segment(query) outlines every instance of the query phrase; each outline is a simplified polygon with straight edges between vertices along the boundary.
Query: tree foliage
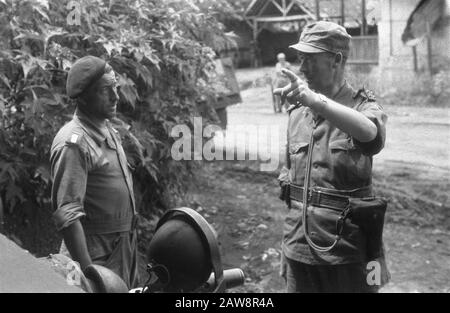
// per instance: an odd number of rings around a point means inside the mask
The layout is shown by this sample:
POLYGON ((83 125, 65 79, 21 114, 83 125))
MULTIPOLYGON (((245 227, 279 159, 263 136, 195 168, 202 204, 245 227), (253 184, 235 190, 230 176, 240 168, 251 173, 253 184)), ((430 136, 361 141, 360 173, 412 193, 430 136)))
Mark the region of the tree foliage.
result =
POLYGON ((2 0, 0 6, 0 193, 6 212, 10 214, 26 202, 38 207, 48 206, 50 193, 49 150, 54 136, 61 126, 71 118, 75 106, 65 94, 65 82, 68 70, 77 58, 90 54, 104 58, 111 64, 119 77, 120 90, 119 115, 114 122, 121 134, 130 163, 136 167, 135 184, 139 204, 144 211, 167 207, 174 194, 182 192, 191 172, 192 163, 174 162, 169 155, 171 146, 170 129, 177 124, 191 124, 192 115, 207 114, 214 118, 211 106, 215 98, 215 91, 209 86, 214 74, 213 60, 217 51, 232 43, 217 18, 234 10, 227 1, 175 0, 148 0, 112 1, 2 0))

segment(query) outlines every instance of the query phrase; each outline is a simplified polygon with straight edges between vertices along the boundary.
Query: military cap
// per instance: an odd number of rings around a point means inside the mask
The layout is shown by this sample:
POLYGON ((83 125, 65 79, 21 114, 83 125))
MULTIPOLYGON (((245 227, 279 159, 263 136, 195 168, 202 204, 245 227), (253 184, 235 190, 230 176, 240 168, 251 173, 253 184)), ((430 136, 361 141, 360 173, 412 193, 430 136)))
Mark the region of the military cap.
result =
POLYGON ((350 41, 351 37, 347 32, 345 28, 335 23, 326 21, 319 21, 307 25, 302 32, 298 43, 289 47, 305 53, 320 53, 322 52, 341 53, 345 56, 348 56, 350 47, 350 41))
POLYGON ((96 81, 102 77, 105 72, 106 63, 103 59, 93 56, 86 56, 81 58, 74 63, 69 71, 66 84, 66 89, 67 95, 71 98, 76 98, 89 86, 96 81))

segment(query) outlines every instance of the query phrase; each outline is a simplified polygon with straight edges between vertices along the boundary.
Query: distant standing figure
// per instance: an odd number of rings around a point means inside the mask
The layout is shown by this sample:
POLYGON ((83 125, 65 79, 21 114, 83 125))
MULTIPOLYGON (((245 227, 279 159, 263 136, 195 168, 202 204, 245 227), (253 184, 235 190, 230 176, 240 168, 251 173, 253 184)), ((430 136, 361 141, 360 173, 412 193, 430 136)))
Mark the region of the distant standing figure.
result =
MULTIPOLYGON (((277 61, 275 68, 275 74, 274 83, 271 85, 276 88, 280 88, 284 87, 289 84, 289 80, 287 76, 282 72, 282 69, 288 69, 292 71, 293 69, 290 63, 286 61, 286 57, 284 53, 279 53, 277 56, 277 61)), ((273 95, 274 109, 275 113, 282 113, 282 108, 285 104, 285 100, 281 98, 281 97, 277 95, 273 95)))

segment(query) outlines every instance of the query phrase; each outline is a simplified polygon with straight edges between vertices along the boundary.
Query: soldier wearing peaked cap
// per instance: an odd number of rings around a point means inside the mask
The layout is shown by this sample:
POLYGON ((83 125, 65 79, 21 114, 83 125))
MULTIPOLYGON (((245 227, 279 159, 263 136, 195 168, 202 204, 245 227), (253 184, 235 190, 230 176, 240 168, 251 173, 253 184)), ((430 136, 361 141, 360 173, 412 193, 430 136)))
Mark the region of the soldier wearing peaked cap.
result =
POLYGON ((290 47, 297 50, 301 65, 300 70, 306 82, 289 70, 283 70, 290 80, 289 84, 274 91, 290 102, 287 138, 286 166, 282 169, 279 179, 282 189, 281 198, 287 203, 289 210, 284 223, 282 246, 282 275, 286 278, 287 292, 375 292, 389 280, 382 242, 383 219, 372 220, 368 217, 356 219, 362 213, 382 212, 386 207, 385 200, 372 196, 372 156, 380 152, 384 146, 387 116, 371 94, 364 89, 357 91, 345 80, 344 72, 351 38, 343 27, 331 22, 320 21, 306 26, 301 35, 298 43, 290 47), (377 225, 377 232, 368 232, 367 224, 377 225), (373 263, 378 271, 371 273, 373 263))
POLYGON ((58 231, 61 231, 64 239, 61 248, 63 254, 69 255, 80 264, 82 271, 90 264, 98 264, 109 268, 121 277, 130 289, 138 286, 138 258, 136 226, 137 215, 130 169, 117 131, 111 126, 109 119, 115 116, 118 99, 116 78, 112 67, 103 60, 93 56, 86 56, 76 61, 68 73, 66 88, 68 96, 76 100, 77 107, 72 120, 61 128, 55 137, 51 149, 52 199, 53 215, 58 231))

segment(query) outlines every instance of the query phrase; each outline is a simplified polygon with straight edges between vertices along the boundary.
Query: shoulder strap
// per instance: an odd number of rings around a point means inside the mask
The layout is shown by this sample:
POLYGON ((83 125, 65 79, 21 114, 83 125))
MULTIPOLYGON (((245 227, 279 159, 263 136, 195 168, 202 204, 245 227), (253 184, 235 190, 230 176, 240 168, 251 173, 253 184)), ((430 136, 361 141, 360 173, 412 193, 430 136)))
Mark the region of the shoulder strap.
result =
POLYGON ((359 97, 363 98, 363 102, 367 101, 370 102, 375 102, 376 100, 375 94, 371 91, 372 90, 367 89, 363 86, 362 88, 357 91, 353 97, 355 99, 357 99, 359 97))
POLYGON ((72 130, 68 138, 67 136, 65 142, 67 144, 77 145, 80 145, 83 135, 83 132, 79 129, 75 129, 77 128, 73 129, 72 130))
POLYGON ((68 146, 74 146, 78 147, 78 149, 84 153, 88 153, 89 149, 89 145, 91 145, 92 144, 91 139, 86 136, 85 135, 82 129, 78 129, 76 128, 71 130, 71 132, 67 135, 63 145, 68 146))
POLYGON ((335 240, 330 246, 326 247, 320 246, 314 243, 310 237, 308 231, 308 220, 307 216, 308 202, 310 198, 310 193, 312 192, 309 187, 310 183, 310 178, 312 159, 312 153, 313 149, 314 141, 313 131, 311 131, 310 142, 308 149, 308 154, 307 158, 305 178, 304 182, 303 195, 303 207, 302 218, 304 234, 306 240, 309 246, 315 250, 319 252, 326 252, 332 250, 336 246, 340 239, 340 233, 336 234, 335 240))

